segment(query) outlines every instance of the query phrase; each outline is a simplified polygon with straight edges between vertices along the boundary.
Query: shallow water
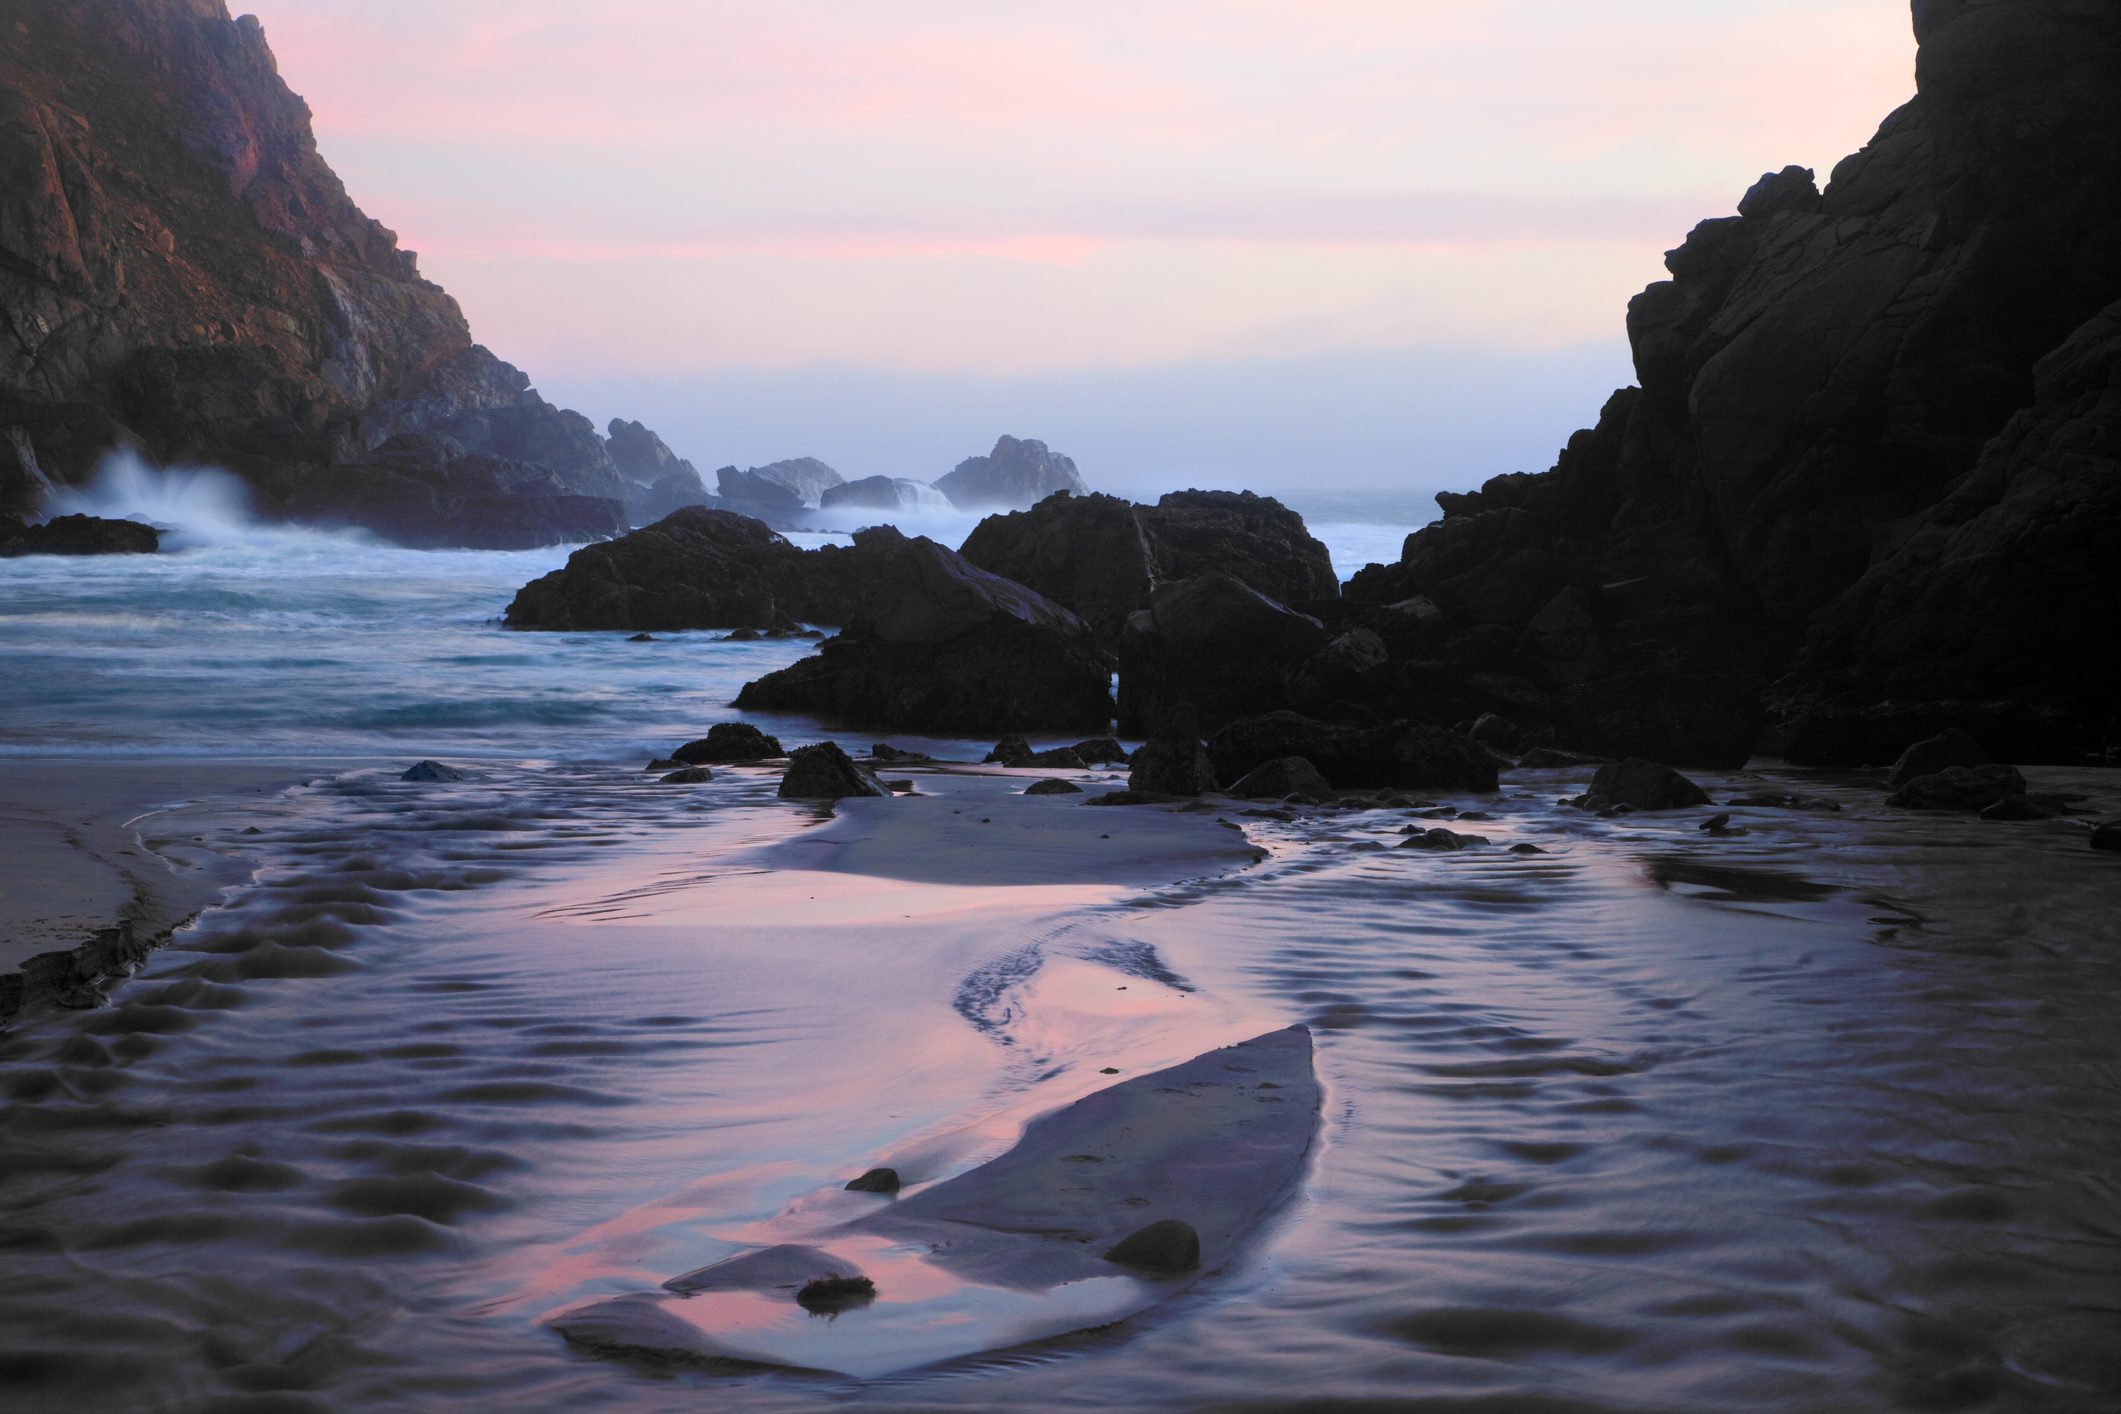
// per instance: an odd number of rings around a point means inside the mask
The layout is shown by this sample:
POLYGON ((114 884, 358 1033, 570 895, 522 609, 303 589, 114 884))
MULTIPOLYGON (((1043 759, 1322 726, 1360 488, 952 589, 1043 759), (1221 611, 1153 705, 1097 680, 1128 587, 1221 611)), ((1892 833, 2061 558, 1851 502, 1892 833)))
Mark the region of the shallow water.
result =
MULTIPOLYGON (((1564 775, 1522 777, 1473 829, 1547 853, 1399 851, 1400 810, 1238 820, 1268 857, 1195 861, 1154 887, 1018 875, 986 885, 806 869, 817 813, 772 801, 770 772, 735 771, 683 792, 610 768, 491 766, 467 784, 419 789, 374 772, 316 783, 262 814, 165 822, 254 857, 258 882, 162 952, 106 1011, 44 1017, 0 1041, 4 1346, 16 1406, 173 1408, 279 1390, 337 1409, 474 1405, 797 1408, 823 1401, 925 1407, 1213 1407, 1419 1398, 1440 1409, 2112 1409, 2117 1395, 2116 1098, 2112 863, 2063 826, 1883 818, 1872 786, 1805 781, 1849 804, 1840 816, 1738 809, 1739 836, 1704 837, 1690 813, 1602 822, 1555 806, 1564 775), (1107 1082, 1293 1021, 1312 1026, 1329 1104, 1309 1179, 1254 1255, 1151 1316, 1071 1340, 868 1382, 635 1365, 574 1352, 539 1322, 580 1300, 650 1286, 770 1235, 776 1216, 889 1159, 919 1183, 998 1153, 1025 1116, 1107 1082)), ((926 779, 921 809, 1085 809, 1013 796, 1020 779, 926 779)))

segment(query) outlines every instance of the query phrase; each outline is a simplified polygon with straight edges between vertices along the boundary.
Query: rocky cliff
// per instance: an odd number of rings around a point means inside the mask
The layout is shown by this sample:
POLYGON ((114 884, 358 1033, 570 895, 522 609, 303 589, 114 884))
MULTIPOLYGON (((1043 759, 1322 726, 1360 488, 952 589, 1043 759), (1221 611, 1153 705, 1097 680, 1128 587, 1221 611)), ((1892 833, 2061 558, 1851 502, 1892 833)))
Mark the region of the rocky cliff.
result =
POLYGON ((1761 177, 1729 217, 1702 222, 1665 261, 1672 276, 1634 298, 1626 320, 1640 386, 1617 393, 1548 473, 1496 477, 1476 492, 1440 495, 1444 519, 1409 538, 1400 562, 1358 575, 1349 595, 1383 605, 1421 598, 1438 612, 1420 650, 1481 704, 1558 721, 1588 743, 1713 759, 1743 758, 1766 700, 1814 744, 1834 737, 1822 724, 1951 699, 1955 711, 2045 722, 2020 749, 2069 756, 2106 729, 2117 683, 2104 621, 2116 599, 2115 299, 2121 296, 2121 29, 2109 0, 1916 0, 1917 94, 1820 188, 1800 167, 1761 177))
POLYGON ((586 419, 546 403, 523 374, 474 342, 457 303, 425 278, 391 232, 359 211, 317 150, 306 105, 284 83, 256 18, 231 19, 221 0, 15 0, 0 12, 0 510, 33 511, 52 485, 83 481, 110 447, 131 444, 155 462, 218 462, 246 478, 265 512, 330 510, 334 518, 381 528, 438 514, 444 535, 497 485, 513 501, 514 541, 623 529, 623 483, 604 441, 586 419))

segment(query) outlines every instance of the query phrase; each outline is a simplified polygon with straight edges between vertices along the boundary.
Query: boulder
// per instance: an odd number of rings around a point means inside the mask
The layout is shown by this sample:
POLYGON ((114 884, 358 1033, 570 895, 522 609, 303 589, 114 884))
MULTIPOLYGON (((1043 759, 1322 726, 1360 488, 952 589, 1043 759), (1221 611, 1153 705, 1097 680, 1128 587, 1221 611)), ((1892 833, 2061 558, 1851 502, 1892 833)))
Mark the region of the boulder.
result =
POLYGON ((1598 767, 1588 791, 1572 803, 1591 811, 1623 806, 1640 811, 1658 811, 1684 808, 1711 803, 1707 794, 1695 783, 1666 765, 1637 758, 1629 758, 1598 767))
POLYGON ((706 736, 687 743, 672 753, 674 759, 689 764, 744 762, 780 757, 786 754, 779 740, 747 722, 725 722, 712 725, 706 736))
POLYGON ((1426 724, 1404 721, 1375 725, 1330 724, 1286 710, 1242 718, 1225 725, 1210 738, 1207 746, 1216 771, 1227 779, 1240 779, 1270 761, 1295 756, 1308 760, 1334 788, 1455 789, 1492 792, 1499 785, 1495 761, 1468 738, 1426 724))
POLYGON ((1043 442, 1003 435, 988 455, 968 457, 934 484, 960 510, 1012 509, 1028 508, 1058 491, 1087 495, 1088 490, 1071 458, 1051 452, 1043 442))
POLYGON ((887 797, 892 793, 869 772, 852 761, 836 743, 830 741, 795 749, 789 756, 789 764, 777 791, 781 799, 834 800, 851 797, 887 797))
POLYGON ((2020 822, 2061 818, 2067 813, 2063 806, 2040 797, 2022 793, 2017 793, 2005 797, 1979 811, 1980 818, 1985 820, 2020 822))
POLYGON ((19 521, 0 519, 0 557, 35 555, 82 556, 116 554, 151 554, 159 550, 160 532, 153 527, 134 521, 79 514, 60 515, 40 525, 25 525, 19 521))
POLYGON ((1192 579, 1215 573, 1231 574, 1268 598, 1288 603, 1337 598, 1340 587, 1326 546, 1309 533, 1301 517, 1275 499, 1250 493, 1192 489, 1164 494, 1154 506, 1141 509, 1140 519, 1152 549, 1156 581, 1192 579))
POLYGON ((1144 732, 1154 718, 1178 702, 1190 703, 1209 730, 1239 718, 1288 706, 1290 673, 1324 644, 1325 634, 1318 620, 1291 610, 1229 575, 1220 572, 1158 585, 1148 607, 1130 616, 1119 640, 1119 719, 1121 732, 1144 732))
POLYGON ((910 479, 878 475, 860 479, 826 489, 821 493, 820 504, 825 510, 871 510, 902 513, 947 513, 953 509, 948 498, 930 484, 910 479))
POLYGON ((983 764, 1000 764, 1007 767, 1023 767, 1031 762, 1033 752, 1027 740, 1021 735, 1004 736, 983 759, 983 764))
POLYGON ((1889 805, 1909 809, 1976 813, 2026 791, 2024 779, 2016 767, 1993 764, 1972 767, 1948 766, 1939 771, 1909 780, 1886 799, 1889 805))
POLYGON ((461 770, 433 760, 422 760, 400 774, 399 780, 410 782, 454 782, 469 779, 468 774, 461 770))
POLYGON ((2095 850, 2109 852, 2121 852, 2121 820, 2102 822, 2094 826, 2089 838, 2090 847, 2095 850))
POLYGON ((1066 780, 1058 778, 1045 778, 1033 783, 1024 790, 1023 794, 1030 796, 1042 796, 1076 794, 1082 793, 1080 787, 1066 780))
POLYGON ((889 1194, 897 1193, 901 1187, 900 1177, 895 1169, 888 1167, 876 1167, 868 1170, 845 1185, 847 1191, 889 1194))
POLYGON ((1312 763, 1300 756, 1289 756, 1262 763, 1233 784, 1227 793, 1240 799, 1276 801, 1293 798, 1304 804, 1331 804, 1337 799, 1331 785, 1312 763))
POLYGON ((841 623, 853 608, 851 553, 839 547, 807 552, 797 549, 759 520, 724 510, 695 507, 678 510, 654 525, 574 552, 564 566, 523 587, 507 609, 505 623, 520 629, 665 631, 701 628, 771 627, 789 620, 841 623))
POLYGON ((712 771, 704 766, 692 766, 669 772, 660 777, 660 782, 664 784, 702 784, 710 782, 714 779, 712 771))
POLYGON ((1458 833, 1439 827, 1413 831, 1398 847, 1437 852, 1455 852, 1471 846, 1488 844, 1487 838, 1479 835, 1458 833))
POLYGON ((1151 738, 1132 754, 1128 789, 1132 794, 1164 797, 1194 797, 1215 791, 1217 784, 1214 768, 1208 755, 1198 740, 1179 737, 1151 738))
POLYGON ((1976 767, 1991 764, 1993 759, 1974 738, 1958 728, 1947 728, 1942 732, 1909 745, 1896 760, 1887 777, 1887 785, 1898 788, 1919 777, 1929 775, 1949 767, 1976 767))
POLYGON ((1080 760, 1087 764, 1127 764, 1131 755, 1118 740, 1110 736, 1101 736, 1076 743, 1072 749, 1080 760))

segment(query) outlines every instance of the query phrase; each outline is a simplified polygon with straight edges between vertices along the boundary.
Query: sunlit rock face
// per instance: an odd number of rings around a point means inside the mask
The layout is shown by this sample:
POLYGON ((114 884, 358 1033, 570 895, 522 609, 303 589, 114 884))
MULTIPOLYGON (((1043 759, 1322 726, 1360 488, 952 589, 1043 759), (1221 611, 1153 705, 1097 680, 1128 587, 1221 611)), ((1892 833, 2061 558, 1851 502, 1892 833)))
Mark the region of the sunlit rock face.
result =
MULTIPOLYGON (((1804 669, 1777 697, 1790 715, 1851 707, 1903 693, 2038 703, 2057 723, 2049 749, 2063 755, 2115 686, 2083 598, 2112 589, 2113 477, 2115 411, 2099 380, 2111 365, 2111 306, 2121 291, 2121 42, 2109 7, 2089 0, 2001 4, 1936 0, 1915 6, 1919 92, 1819 189, 1801 167, 1762 176, 1732 216, 1703 222, 1666 258, 1671 277, 1635 297, 1627 321, 1641 389, 1618 393, 1546 474, 1496 477, 1476 492, 1441 497, 1445 519, 1409 538, 1400 563, 1358 576, 1351 592, 1376 604, 1424 596, 1443 613, 1441 659, 1526 682, 1556 718, 1611 737, 1638 706, 1739 718, 1794 664, 1804 669), (1540 621, 1576 616, 1560 659, 1540 621)), ((1673 722, 1713 758, 1743 753, 1694 722, 1673 722)))
POLYGON ((547 505, 542 490, 515 490, 507 544, 623 529, 622 514, 575 505, 580 498, 618 502, 624 485, 603 440, 585 418, 546 403, 523 374, 475 343, 456 301, 419 275, 414 255, 357 207, 317 151, 306 104, 284 84, 256 17, 231 18, 221 0, 21 0, 0 37, 0 460, 0 506, 33 511, 54 488, 84 482, 112 446, 135 445, 152 461, 225 464, 248 480, 263 511, 333 499, 332 488, 348 483, 350 503, 372 498, 375 475, 348 474, 377 448, 407 435, 428 439, 420 476, 453 505, 482 499, 492 478, 458 459, 477 455, 537 466, 567 502, 547 505))

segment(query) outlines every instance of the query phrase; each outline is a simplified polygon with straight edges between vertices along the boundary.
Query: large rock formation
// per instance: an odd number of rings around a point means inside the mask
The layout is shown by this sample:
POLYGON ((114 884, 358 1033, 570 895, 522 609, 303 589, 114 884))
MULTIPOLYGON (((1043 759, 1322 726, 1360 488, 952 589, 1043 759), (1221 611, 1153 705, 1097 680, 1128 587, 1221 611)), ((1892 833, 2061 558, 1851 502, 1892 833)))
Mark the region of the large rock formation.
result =
POLYGON ((1119 640, 1119 724, 1122 734, 1147 735, 1166 717, 1188 707, 1209 732, 1236 718, 1289 706, 1291 674, 1325 644, 1321 623, 1260 594, 1235 577, 1220 572, 1161 584, 1151 596, 1149 606, 1130 615, 1119 640))
POLYGON ((709 504, 712 500, 696 467, 690 461, 677 457, 658 435, 639 422, 613 418, 607 426, 608 452, 625 484, 626 512, 634 525, 649 525, 685 506, 709 504))
POLYGON ((1110 662, 1075 615, 1019 584, 988 573, 925 537, 907 538, 890 527, 860 531, 845 556, 853 565, 851 603, 844 630, 814 656, 745 686, 735 701, 740 709, 804 711, 852 724, 985 734, 1041 727, 1103 729, 1111 722, 1110 662))
MULTIPOLYGON (((522 374, 474 343, 457 303, 420 273, 391 232, 359 211, 316 150, 307 107, 282 81, 257 19, 232 20, 221 0, 16 0, 0 27, 0 509, 33 514, 54 487, 82 483, 113 446, 134 446, 152 461, 223 464, 243 476, 266 514, 331 503, 339 486, 357 508, 410 471, 445 505, 483 502, 495 484, 492 459, 543 469, 504 487, 510 514, 485 540, 537 544, 621 527, 616 507, 591 513, 582 500, 619 501, 624 482, 588 420, 545 403, 522 374)), ((390 490, 394 505, 421 499, 390 490)))
POLYGON ((1381 605, 1423 598, 1440 619, 1426 651, 1462 684, 1482 672, 1517 684, 1513 716, 1537 700, 1565 738, 1594 749, 1717 765, 1741 760, 1768 686, 1795 665, 1774 698, 1799 719, 1913 697, 2032 703, 2059 725, 2050 749, 2064 755, 2111 713, 2115 675, 2099 605, 2115 599, 2115 476, 2114 311, 2121 284, 2121 33, 2103 0, 1923 0, 1915 6, 1919 93, 1819 190, 1802 168, 1763 176, 1731 217, 1704 222, 1666 259, 1673 278, 1646 288, 1627 313, 1640 388, 1621 391, 1546 474, 1495 477, 1475 493, 1440 496, 1445 519, 1409 538, 1400 562, 1357 575, 1349 595, 1381 605))
POLYGON ((764 466, 750 468, 750 475, 780 486, 794 493, 807 505, 818 506, 825 492, 844 484, 845 478, 835 469, 817 458, 803 457, 778 461, 764 466))
POLYGON ((738 513, 758 519, 778 528, 793 528, 800 519, 804 508, 803 498, 795 492, 755 471, 742 471, 732 465, 717 470, 717 489, 721 505, 738 513))
POLYGON ((876 475, 828 488, 821 494, 820 505, 825 510, 877 510, 890 512, 943 513, 953 509, 949 499, 928 483, 910 479, 876 475))
POLYGON ((1160 582, 1221 573, 1234 576, 1262 594, 1286 603, 1333 597, 1339 592, 1326 547, 1307 533, 1300 516, 1273 499, 1248 493, 1191 490, 1167 494, 1153 506, 1134 505, 1112 495, 1055 493, 1029 510, 985 517, 966 540, 960 552, 980 566, 1030 586, 1074 610, 1109 641, 1116 641, 1129 614, 1148 605, 1151 593, 1160 582))
POLYGON ((1088 489, 1071 458, 1050 451, 1041 441, 1003 435, 988 455, 968 457, 934 484, 957 508, 967 510, 1027 508, 1059 490, 1085 495, 1088 489))

